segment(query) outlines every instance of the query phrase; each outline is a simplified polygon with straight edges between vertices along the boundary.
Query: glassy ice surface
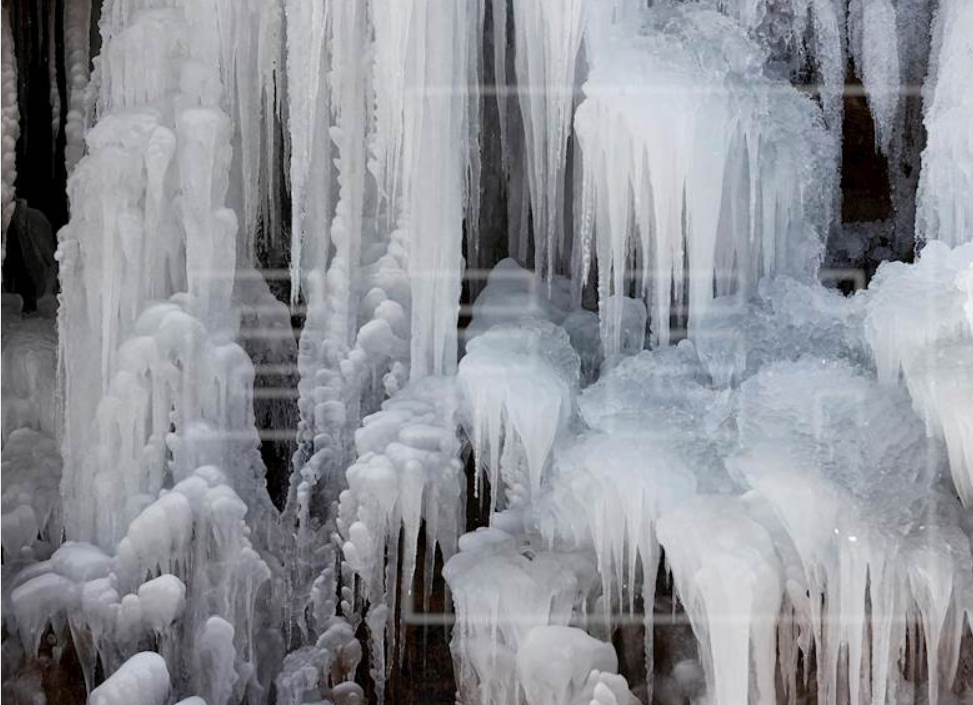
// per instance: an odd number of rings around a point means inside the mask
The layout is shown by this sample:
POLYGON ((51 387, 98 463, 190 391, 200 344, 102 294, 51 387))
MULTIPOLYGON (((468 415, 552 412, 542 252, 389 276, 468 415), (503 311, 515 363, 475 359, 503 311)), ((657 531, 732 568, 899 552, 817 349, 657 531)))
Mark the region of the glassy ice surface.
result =
POLYGON ((108 705, 301 705, 436 702, 470 705, 954 705, 973 696, 973 2, 957 0, 78 0, 4 4, 2 16, 3 309, 2 402, 3 696, 12 702, 108 705), (882 220, 843 223, 843 195, 860 172, 848 154, 861 146, 885 168, 872 185, 890 206, 882 220), (55 235, 36 190, 37 172, 69 209, 55 235), (37 167, 38 133, 55 164, 37 167), (834 271, 823 264, 863 265, 862 272, 834 271), (37 102, 39 76, 52 90, 37 102))

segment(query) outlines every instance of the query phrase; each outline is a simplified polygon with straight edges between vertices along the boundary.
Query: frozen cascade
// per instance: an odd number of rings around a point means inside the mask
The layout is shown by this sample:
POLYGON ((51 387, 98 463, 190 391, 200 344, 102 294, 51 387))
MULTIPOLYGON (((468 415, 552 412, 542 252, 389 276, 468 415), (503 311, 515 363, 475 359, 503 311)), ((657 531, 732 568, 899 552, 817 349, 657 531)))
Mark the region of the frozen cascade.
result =
POLYGON ((763 54, 731 20, 705 10, 674 8, 648 12, 641 27, 616 25, 591 58, 592 68, 574 122, 582 152, 584 214, 580 225, 582 281, 591 265, 591 243, 594 236, 603 343, 608 355, 619 349, 621 309, 610 296, 628 295, 630 283, 624 279, 634 250, 637 295, 646 299, 655 339, 665 345, 670 339, 670 315, 688 318, 691 335, 697 333, 714 294, 752 290, 761 275, 781 272, 804 278, 814 273, 830 221, 831 183, 820 175, 834 172, 834 150, 813 104, 790 86, 762 76, 763 54), (619 75, 640 86, 637 91, 619 89, 619 75), (787 142, 786 152, 775 147, 787 142))
POLYGON ((99 403, 94 418, 94 447, 89 449, 84 465, 62 483, 63 496, 78 510, 65 518, 69 536, 90 537, 105 549, 115 545, 133 517, 169 480, 179 482, 201 465, 214 463, 231 471, 231 483, 260 521, 271 511, 265 488, 252 407, 253 366, 239 345, 208 334, 200 322, 189 313, 195 302, 178 294, 171 302, 148 308, 134 324, 133 336, 119 347, 106 394, 99 403))
POLYGON ((945 0, 938 5, 932 32, 933 38, 929 64, 929 75, 923 86, 924 122, 929 137, 923 155, 917 196, 916 239, 942 241, 954 245, 973 240, 973 207, 968 196, 973 190, 973 177, 965 167, 973 154, 973 79, 968 68, 968 58, 973 45, 973 6, 963 0, 945 0))
MULTIPOLYGON (((406 649, 412 614, 438 603, 443 579, 457 619, 449 637, 458 701, 468 705, 798 704, 950 703, 968 698, 970 626, 973 622, 973 252, 970 248, 969 9, 965 0, 457 0, 79 0, 3 9, 3 231, 12 220, 19 128, 50 120, 69 175, 70 223, 59 232, 60 292, 56 331, 49 300, 33 314, 9 284, 3 300, 3 567, 4 695, 33 703, 65 675, 85 684, 91 704, 356 705, 403 696, 397 664, 431 674, 429 645, 406 649), (826 236, 836 228, 844 79, 851 60, 865 88, 878 150, 888 159, 892 255, 911 261, 913 203, 918 202, 916 263, 882 263, 866 290, 846 297, 816 281, 826 236), (267 415, 278 422, 300 412, 286 507, 272 506, 259 449, 267 415), (254 370, 285 369, 298 356, 298 396, 254 412, 254 370), (37 71, 51 87, 39 113, 25 81, 37 71), (484 93, 482 61, 492 55, 498 112, 484 93), (91 58, 91 18, 100 11, 101 55, 91 58), (463 270, 494 265, 484 288, 463 270), (289 266, 289 283, 257 270, 289 266), (37 14, 41 40, 25 30, 37 14)), ((19 190, 34 199, 33 163, 19 190)))
POLYGON ((216 57, 207 45, 206 21, 192 22, 195 32, 187 29, 191 19, 215 9, 207 3, 143 10, 120 1, 107 16, 122 15, 128 22, 103 22, 105 46, 99 61, 100 85, 99 121, 85 136, 89 153, 78 163, 68 183, 73 219, 58 235, 61 288, 59 326, 60 357, 66 382, 64 447, 66 491, 65 520, 70 537, 91 540, 93 525, 84 520, 75 487, 82 472, 98 400, 107 392, 120 344, 131 331, 145 302, 164 299, 177 291, 189 290, 196 316, 215 332, 232 330, 234 317, 230 310, 238 224, 235 213, 222 205, 229 185, 231 122, 219 106, 222 90, 216 57))
POLYGON ((2 452, 3 491, 2 496, 2 543, 4 554, 12 560, 28 551, 33 552, 36 541, 55 546, 60 537, 61 527, 59 493, 61 461, 56 442, 50 437, 24 426, 6 435, 2 452))

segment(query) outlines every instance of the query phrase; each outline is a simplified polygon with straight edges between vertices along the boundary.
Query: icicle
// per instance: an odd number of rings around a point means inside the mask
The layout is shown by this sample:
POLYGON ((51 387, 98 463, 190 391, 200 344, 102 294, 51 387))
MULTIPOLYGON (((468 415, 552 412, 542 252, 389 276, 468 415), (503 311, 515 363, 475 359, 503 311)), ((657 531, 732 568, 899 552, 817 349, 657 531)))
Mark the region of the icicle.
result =
POLYGON ((666 551, 666 559, 674 574, 675 584, 701 646, 709 700, 716 705, 750 702, 764 705, 776 703, 775 678, 776 645, 775 632, 782 592, 780 563, 770 537, 760 525, 747 516, 743 503, 736 499, 717 497, 700 497, 686 501, 661 517, 658 524, 659 539, 666 551), (748 676, 752 671, 754 675, 752 684, 748 676))
POLYGON ((567 146, 573 110, 576 72, 585 27, 587 2, 583 0, 549 0, 533 1, 515 0, 512 4, 514 20, 515 64, 518 98, 521 110, 535 248, 535 270, 552 277, 557 268, 564 238, 565 175, 567 146))
POLYGON ((923 156, 917 198, 916 235, 918 240, 941 240, 950 245, 956 245, 973 240, 973 206, 968 196, 973 190, 973 178, 965 167, 973 157, 973 79, 968 68, 968 57, 973 47, 973 5, 963 0, 947 0, 941 3, 935 17, 929 74, 923 89, 924 121, 928 137, 923 156))
POLYGON ((301 284, 302 250, 305 237, 305 221, 308 204, 307 181, 318 124, 318 94, 322 89, 326 15, 329 5, 311 0, 286 0, 285 7, 287 26, 287 89, 290 144, 290 183, 292 207, 291 238, 291 303, 296 303, 300 298, 301 284))
POLYGON ((848 33, 850 37, 850 49, 861 77, 875 125, 876 148, 884 154, 889 154, 895 122, 900 103, 902 83, 901 78, 896 9, 891 0, 850 0, 848 33))

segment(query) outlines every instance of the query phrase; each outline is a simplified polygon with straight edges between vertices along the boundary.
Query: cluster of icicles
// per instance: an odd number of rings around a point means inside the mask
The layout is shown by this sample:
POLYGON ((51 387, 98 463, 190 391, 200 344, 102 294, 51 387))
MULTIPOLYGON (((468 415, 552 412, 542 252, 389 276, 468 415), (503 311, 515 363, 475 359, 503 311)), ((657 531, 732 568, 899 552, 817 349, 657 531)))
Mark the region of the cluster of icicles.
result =
MULTIPOLYGON (((101 52, 88 67, 89 4, 72 2, 64 15, 69 105, 66 133, 71 221, 59 234, 60 292, 57 322, 24 318, 5 296, 3 363, 3 617, 14 698, 41 693, 39 657, 53 634, 55 659, 74 648, 93 705, 362 703, 360 630, 367 632, 369 688, 379 702, 404 651, 409 615, 426 609, 440 564, 457 614, 451 640, 459 700, 467 705, 630 705, 647 703, 883 703, 923 697, 933 705, 973 687, 957 676, 973 623, 973 249, 971 47, 973 4, 941 0, 937 11, 911 0, 655 0, 106 0, 100 12, 101 52), (816 281, 826 237, 835 226, 845 57, 854 59, 875 119, 876 146, 890 161, 898 240, 925 242, 915 264, 883 264, 869 289, 847 299, 816 281), (268 495, 253 409, 255 362, 287 360, 291 316, 255 271, 259 252, 282 247, 289 232, 291 300, 306 313, 298 347, 300 425, 286 505, 278 511, 268 495), (479 217, 488 100, 499 130, 507 228, 500 238, 479 217), (690 645, 655 647, 661 569, 695 635, 690 645), (641 623, 645 682, 637 682, 611 643, 619 627, 641 623), (477 271, 498 248, 511 255, 492 268, 459 333, 464 270, 477 271), (927 150, 918 154, 904 83, 922 84, 927 150), (466 534, 466 458, 490 526, 466 534), (279 337, 253 340, 243 324, 247 309, 279 337), (813 100, 788 81, 810 69, 821 91, 813 100), (497 98, 480 94, 490 74, 497 98)), ((4 9, 3 227, 13 211, 17 86, 4 9)))

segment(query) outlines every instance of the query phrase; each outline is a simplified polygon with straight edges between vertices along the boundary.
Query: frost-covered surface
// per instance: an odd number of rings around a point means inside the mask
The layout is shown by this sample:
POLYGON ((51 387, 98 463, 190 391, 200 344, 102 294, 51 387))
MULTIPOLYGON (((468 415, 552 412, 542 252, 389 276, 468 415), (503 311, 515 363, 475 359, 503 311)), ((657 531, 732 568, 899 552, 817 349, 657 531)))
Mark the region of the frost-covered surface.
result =
MULTIPOLYGON (((72 218, 60 232, 58 329, 3 296, 3 694, 32 702, 76 663, 91 704, 354 705, 405 698, 401 668, 441 669, 448 638, 457 700, 465 705, 592 705, 948 702, 969 697, 970 622, 973 615, 973 251, 968 241, 969 11, 965 2, 915 0, 536 0, 107 0, 101 8, 101 48, 88 77, 91 2, 76 1, 44 17, 65 47, 48 42, 52 110, 63 133, 72 218), (842 84, 850 60, 863 83, 896 212, 881 224, 837 225, 842 84), (917 263, 882 263, 867 289, 847 298, 816 281, 826 240, 833 264, 866 265, 912 254, 911 204, 921 169, 917 263), (292 465, 265 469, 260 444, 299 418, 292 465), (407 644, 442 599, 456 622, 407 644), (918 86, 922 81, 928 144, 921 161, 918 86), (288 491, 277 508, 267 492, 267 473, 288 491), (281 389, 253 388, 278 373, 281 389)), ((16 81, 4 25, 4 222, 12 193, 16 81)))

